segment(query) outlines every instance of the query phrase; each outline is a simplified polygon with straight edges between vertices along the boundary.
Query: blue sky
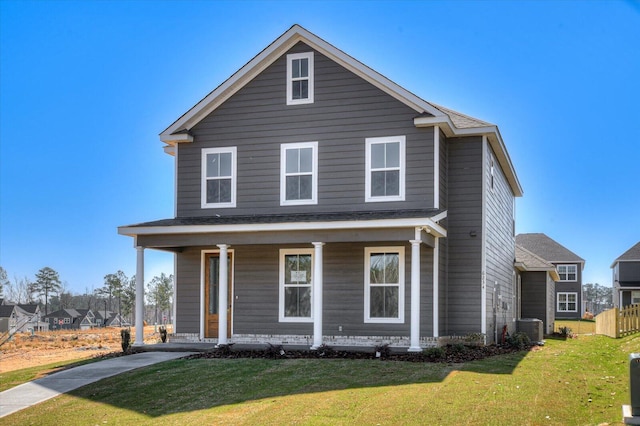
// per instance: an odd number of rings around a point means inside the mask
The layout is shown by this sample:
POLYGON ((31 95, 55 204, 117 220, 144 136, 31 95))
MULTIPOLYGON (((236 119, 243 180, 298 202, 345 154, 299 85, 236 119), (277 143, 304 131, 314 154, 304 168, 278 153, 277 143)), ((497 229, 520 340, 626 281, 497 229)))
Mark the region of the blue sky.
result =
MULTIPOLYGON (((587 260, 583 281, 611 285, 610 263, 640 239, 640 1, 527 2, 487 1, 332 2, 100 1, 0 1, 0 263, 11 277, 31 277, 44 265, 56 269, 69 290, 79 293, 103 286, 103 276, 121 269, 130 276, 136 272, 132 238, 117 235, 117 226, 173 216, 173 158, 163 153, 159 133, 295 23, 301 25, 422 98, 498 125, 526 194, 517 203, 517 232, 543 232, 587 260)), ((173 255, 146 250, 146 278, 173 270, 173 255)))

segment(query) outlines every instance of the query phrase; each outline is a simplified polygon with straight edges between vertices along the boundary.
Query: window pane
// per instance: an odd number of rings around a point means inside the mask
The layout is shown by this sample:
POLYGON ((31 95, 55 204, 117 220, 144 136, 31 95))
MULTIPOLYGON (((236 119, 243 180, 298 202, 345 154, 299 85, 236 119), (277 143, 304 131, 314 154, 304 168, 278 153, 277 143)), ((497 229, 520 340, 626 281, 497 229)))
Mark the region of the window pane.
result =
POLYGON ((293 60, 292 61, 292 77, 295 78, 299 78, 300 76, 300 64, 301 60, 299 59, 295 59, 293 60))
POLYGON ((232 190, 231 185, 231 179, 221 179, 220 181, 219 179, 220 185, 219 202, 223 202, 226 203, 231 202, 231 194, 232 190))
POLYGON ((219 269, 219 258, 215 257, 211 257, 209 260, 210 269, 209 280, 210 285, 209 290, 209 314, 218 314, 218 291, 219 269))
POLYGON ((299 172, 299 149, 288 149, 284 152, 286 152, 286 173, 295 173, 299 172))
POLYGON ((313 162, 313 148, 303 148, 299 150, 299 159, 300 157, 299 166, 299 172, 303 172, 310 173, 312 172, 313 162))
POLYGON ((215 179, 213 180, 207 180, 206 184, 207 186, 207 200, 206 198, 207 203, 216 203, 220 202, 220 180, 215 179))
POLYGON ((376 143, 371 145, 371 168, 374 169, 385 168, 385 144, 376 143))
POLYGON ((375 253, 370 255, 370 275, 369 280, 370 284, 381 284, 385 282, 385 257, 384 253, 375 253))
POLYGON ((287 176, 286 179, 286 200, 295 200, 299 199, 300 176, 287 176))
POLYGON ((215 177, 219 176, 219 154, 206 154, 206 177, 215 177))
POLYGON ((302 77, 308 77, 309 73, 308 68, 308 59, 306 58, 299 60, 300 67, 299 76, 302 77))
POLYGON ((385 283, 399 283, 399 254, 385 254, 385 283))
POLYGON ((391 143, 385 143, 386 149, 386 158, 385 167, 399 167, 400 163, 399 161, 400 157, 400 146, 399 142, 395 142, 391 143))
POLYGON ((385 186, 385 171, 379 172, 372 172, 371 179, 371 196, 382 196, 386 195, 385 186))
POLYGON ((220 172, 219 176, 227 177, 231 177, 232 173, 232 154, 227 152, 228 153, 221 153, 220 156, 220 172))
POLYGON ((285 284, 310 284, 311 276, 311 255, 285 255, 285 284))
POLYGON ((311 291, 310 287, 302 287, 292 286, 285 288, 285 304, 284 308, 286 317, 311 317, 311 291))
POLYGON ((308 80, 304 80, 300 81, 300 95, 299 99, 308 99, 309 95, 308 94, 308 80))
POLYGON ((388 286, 382 286, 378 287, 372 287, 370 294, 370 318, 398 318, 398 313, 399 289, 397 286, 386 287, 388 286))
POLYGON ((312 197, 312 176, 310 175, 299 176, 299 199, 304 200, 310 200, 312 197))
POLYGON ((390 196, 395 196, 399 195, 400 183, 399 181, 400 173, 399 171, 386 171, 385 174, 385 195, 390 196))

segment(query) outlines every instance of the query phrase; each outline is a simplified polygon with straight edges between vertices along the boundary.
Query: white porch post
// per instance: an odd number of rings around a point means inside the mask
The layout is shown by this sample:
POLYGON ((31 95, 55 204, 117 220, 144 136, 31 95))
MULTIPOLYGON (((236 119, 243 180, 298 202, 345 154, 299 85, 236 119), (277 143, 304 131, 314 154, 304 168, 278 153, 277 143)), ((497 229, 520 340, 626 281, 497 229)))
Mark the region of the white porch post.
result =
POLYGON ((314 248, 314 262, 312 284, 313 292, 312 296, 313 304, 313 314, 314 318, 313 327, 313 344, 311 347, 312 351, 318 348, 323 344, 323 302, 322 298, 323 294, 323 242, 313 242, 314 248))
MULTIPOLYGON (((418 352, 422 350, 420 346, 420 247, 421 241, 417 239, 410 241, 412 247, 411 254, 411 312, 410 335, 410 346, 408 350, 410 352, 418 352)), ((418 234, 419 230, 415 232, 418 234)))
POLYGON ((134 344, 137 345, 144 345, 144 247, 138 246, 136 248, 137 253, 136 272, 136 290, 135 311, 136 315, 135 322, 135 326, 136 332, 134 344))
POLYGON ((433 250, 433 317, 433 337, 435 338, 439 337, 439 237, 435 236, 435 244, 433 250))
POLYGON ((227 344, 227 331, 228 323, 227 319, 228 299, 228 245, 224 244, 217 245, 220 248, 219 259, 220 264, 219 269, 219 282, 218 325, 218 345, 223 345, 227 344))

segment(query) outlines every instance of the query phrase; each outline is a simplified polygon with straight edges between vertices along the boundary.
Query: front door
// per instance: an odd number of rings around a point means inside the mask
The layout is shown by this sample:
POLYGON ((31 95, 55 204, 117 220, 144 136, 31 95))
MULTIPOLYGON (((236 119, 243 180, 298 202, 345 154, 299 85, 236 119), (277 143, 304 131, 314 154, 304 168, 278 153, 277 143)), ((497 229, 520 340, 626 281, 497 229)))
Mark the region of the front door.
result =
MULTIPOLYGON (((219 325, 219 291, 220 285, 219 281, 220 259, 218 252, 205 255, 205 338, 219 338, 219 325)), ((228 299, 226 304, 227 308, 222 314, 227 315, 227 336, 231 336, 231 316, 232 274, 232 254, 228 252, 228 282, 226 283, 228 290, 228 299)))

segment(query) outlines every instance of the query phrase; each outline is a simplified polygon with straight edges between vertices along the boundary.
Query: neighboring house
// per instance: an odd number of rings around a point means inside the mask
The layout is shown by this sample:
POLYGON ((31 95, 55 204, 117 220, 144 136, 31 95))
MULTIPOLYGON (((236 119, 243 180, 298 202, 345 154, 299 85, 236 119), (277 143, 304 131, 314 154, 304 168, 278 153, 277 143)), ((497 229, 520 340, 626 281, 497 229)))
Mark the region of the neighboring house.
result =
POLYGON ((11 334, 19 332, 42 331, 46 330, 47 325, 40 321, 40 309, 38 304, 0 304, 0 332, 8 332, 11 334))
POLYGON ((87 309, 62 309, 49 314, 44 317, 44 321, 49 324, 49 330, 84 330, 92 328, 94 325, 94 315, 92 311, 87 309))
POLYGON ((582 277, 585 261, 580 257, 543 233, 531 233, 527 234, 518 234, 516 238, 516 244, 533 253, 545 261, 555 266, 558 276, 555 285, 555 319, 572 319, 581 318, 583 313, 582 286, 582 277))
POLYGON ((515 244, 515 198, 523 193, 498 127, 421 99, 296 24, 159 135, 166 153, 175 157, 175 218, 119 227, 119 233, 133 237, 137 253, 137 279, 136 344, 142 344, 145 248, 175 252, 175 338, 219 343, 257 343, 321 345, 372 345, 385 343, 415 351, 440 344, 440 337, 482 333, 492 343, 505 325, 514 332, 516 289, 514 274, 515 244))
POLYGON ((114 327, 129 326, 130 324, 126 320, 122 318, 120 314, 116 312, 100 310, 95 311, 95 325, 101 327, 114 327))
POLYGON ((544 333, 549 334, 554 333, 556 308, 556 282, 560 279, 555 266, 516 243, 516 261, 518 293, 517 309, 519 314, 517 318, 533 318, 543 320, 544 333))
POLYGON ((640 241, 615 260, 611 266, 613 270, 613 300, 614 306, 621 308, 634 304, 640 304, 640 241))

